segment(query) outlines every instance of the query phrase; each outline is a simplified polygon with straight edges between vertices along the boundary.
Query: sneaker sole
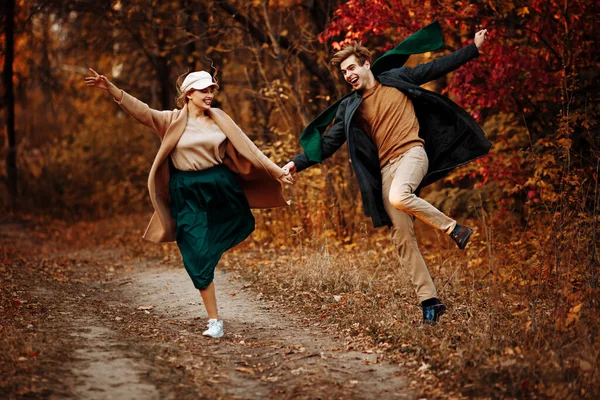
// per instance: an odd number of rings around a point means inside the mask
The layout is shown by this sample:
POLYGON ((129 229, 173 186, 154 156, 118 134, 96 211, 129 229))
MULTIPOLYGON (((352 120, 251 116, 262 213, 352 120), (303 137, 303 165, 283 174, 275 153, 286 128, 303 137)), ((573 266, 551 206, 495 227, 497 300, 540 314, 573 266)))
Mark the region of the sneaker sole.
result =
POLYGON ((215 335, 207 334, 203 333, 202 335, 206 337, 216 338, 220 338, 224 336, 224 332, 219 333, 221 334, 215 335))

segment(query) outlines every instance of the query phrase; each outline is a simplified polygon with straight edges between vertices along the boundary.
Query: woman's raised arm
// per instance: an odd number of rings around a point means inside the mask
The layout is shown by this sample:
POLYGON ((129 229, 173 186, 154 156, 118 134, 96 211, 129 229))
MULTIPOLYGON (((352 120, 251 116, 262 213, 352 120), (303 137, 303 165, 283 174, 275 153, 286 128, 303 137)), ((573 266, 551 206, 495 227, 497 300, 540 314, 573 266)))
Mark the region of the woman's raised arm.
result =
POLYGON ((130 95, 115 85, 107 78, 103 75, 98 74, 95 70, 89 68, 92 75, 85 78, 86 85, 92 87, 96 87, 107 91, 119 105, 139 122, 153 129, 161 139, 165 134, 168 127, 172 121, 174 112, 169 110, 164 111, 160 111, 153 109, 143 102, 130 95))

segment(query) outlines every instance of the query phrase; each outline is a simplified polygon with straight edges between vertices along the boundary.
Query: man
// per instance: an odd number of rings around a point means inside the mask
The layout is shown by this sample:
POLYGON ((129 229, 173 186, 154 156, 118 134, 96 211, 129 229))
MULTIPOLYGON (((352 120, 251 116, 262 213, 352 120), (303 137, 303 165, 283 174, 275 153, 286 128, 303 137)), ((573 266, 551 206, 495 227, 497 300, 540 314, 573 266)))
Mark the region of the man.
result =
MULTIPOLYGON (((401 262, 407 268, 423 310, 423 321, 434 324, 447 309, 438 299, 436 289, 420 251, 415 236, 413 222, 415 216, 432 227, 442 230, 454 240, 460 249, 464 249, 472 232, 471 228, 461 225, 415 194, 417 190, 444 176, 455 167, 486 154, 491 145, 478 125, 464 110, 447 98, 424 89, 420 85, 443 76, 476 57, 487 36, 487 29, 475 33, 474 43, 455 52, 414 68, 404 67, 391 69, 375 76, 371 68, 370 50, 356 43, 345 47, 334 55, 331 61, 333 65, 339 65, 344 79, 353 87, 353 93, 340 102, 332 127, 321 137, 320 147, 321 159, 327 159, 347 141, 351 160, 361 191, 365 213, 373 219, 374 226, 392 225, 392 238, 397 246, 401 262)), ((315 164, 315 160, 302 153, 295 157, 283 169, 295 174, 315 164)))

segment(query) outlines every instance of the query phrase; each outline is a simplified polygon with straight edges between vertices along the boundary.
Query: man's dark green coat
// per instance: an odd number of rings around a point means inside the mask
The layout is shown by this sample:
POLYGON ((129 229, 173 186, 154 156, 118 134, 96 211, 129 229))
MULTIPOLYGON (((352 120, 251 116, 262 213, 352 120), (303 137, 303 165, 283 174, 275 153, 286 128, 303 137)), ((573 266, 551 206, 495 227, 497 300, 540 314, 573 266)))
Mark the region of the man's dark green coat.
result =
MULTIPOLYGON (((405 66, 380 73, 376 78, 382 85, 394 87, 402 92, 411 99, 420 125, 419 134, 425 141, 425 147, 429 160, 429 169, 420 186, 424 187, 443 177, 455 168, 487 154, 491 146, 483 131, 469 114, 448 98, 420 87, 420 85, 439 78, 454 70, 479 55, 476 45, 472 44, 457 51, 439 58, 429 63, 410 68, 405 66)), ((382 194, 382 181, 377 147, 370 137, 359 128, 355 122, 354 115, 362 101, 361 91, 355 91, 344 98, 339 105, 332 127, 321 138, 321 160, 328 158, 347 141, 349 154, 358 182, 362 197, 365 214, 372 218, 375 227, 391 226, 391 221, 384 209, 382 194)), ((301 153, 293 159, 298 173, 315 164, 319 160, 310 160, 306 153, 301 153)))

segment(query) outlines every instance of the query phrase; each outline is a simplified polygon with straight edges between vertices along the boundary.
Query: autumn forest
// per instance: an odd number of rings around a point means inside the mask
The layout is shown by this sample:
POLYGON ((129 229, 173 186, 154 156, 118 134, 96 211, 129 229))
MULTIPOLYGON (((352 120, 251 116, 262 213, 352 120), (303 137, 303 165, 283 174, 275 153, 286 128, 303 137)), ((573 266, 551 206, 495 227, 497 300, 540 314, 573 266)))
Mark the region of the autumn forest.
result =
POLYGON ((600 129, 600 50, 595 31, 600 15, 600 3, 590 0, 423 0, 109 0, 6 0, 1 7, 0 167, 0 398, 88 398, 85 376, 73 372, 95 363, 72 350, 110 342, 142 372, 109 389, 135 383, 130 392, 105 392, 108 398, 518 398, 591 399, 600 397, 600 129), (146 181, 161 140, 118 106, 106 92, 85 86, 90 67, 156 110, 176 109, 176 84, 190 71, 208 70, 219 82, 212 105, 225 111, 272 161, 282 167, 301 151, 300 133, 316 116, 351 89, 329 58, 346 44, 360 40, 378 57, 436 19, 442 28, 444 43, 440 50, 411 55, 406 64, 412 68, 471 44, 477 30, 490 32, 477 58, 423 87, 452 99, 478 122, 492 146, 488 154, 456 169, 419 192, 420 196, 453 218, 474 228, 468 247, 462 252, 447 236, 419 221, 414 222, 420 249, 448 310, 437 325, 423 325, 413 286, 398 259, 388 228, 376 228, 364 213, 360 191, 346 145, 322 163, 295 175, 295 183, 284 188, 290 207, 253 210, 257 228, 248 239, 225 254, 217 268, 217 295, 231 336, 215 342, 196 335, 204 321, 201 299, 188 281, 175 243, 151 244, 141 238, 153 210, 146 181), (195 296, 175 302, 184 290, 195 296), (267 317, 259 330, 252 325, 267 317))

